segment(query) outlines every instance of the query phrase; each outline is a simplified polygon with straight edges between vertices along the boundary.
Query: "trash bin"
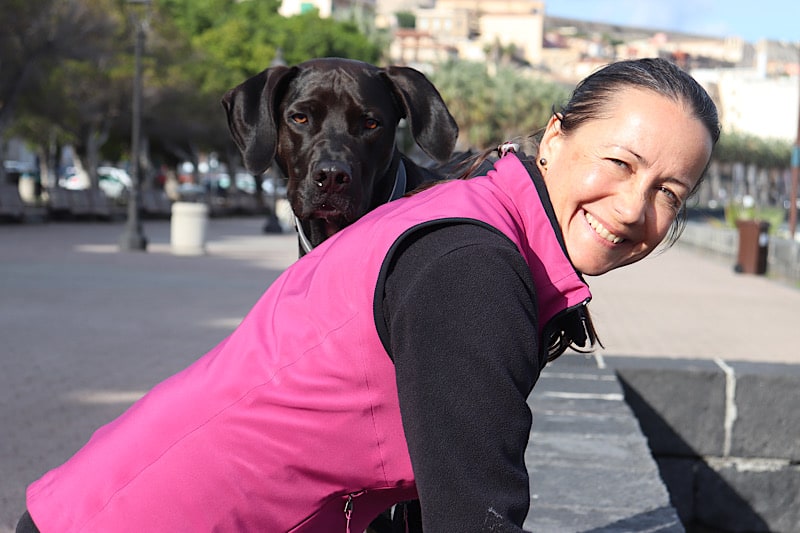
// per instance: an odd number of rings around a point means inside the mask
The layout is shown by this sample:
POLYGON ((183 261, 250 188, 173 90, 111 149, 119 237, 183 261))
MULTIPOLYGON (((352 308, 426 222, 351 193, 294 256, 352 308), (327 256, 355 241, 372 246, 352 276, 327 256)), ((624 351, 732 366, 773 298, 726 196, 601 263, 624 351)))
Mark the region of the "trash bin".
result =
POLYGON ((770 224, 768 222, 755 220, 740 220, 736 222, 738 232, 739 242, 737 262, 734 268, 736 272, 762 275, 766 273, 767 269, 767 262, 770 224))
POLYGON ((170 232, 172 253, 176 255, 201 255, 205 254, 206 234, 208 215, 208 206, 204 203, 182 202, 172 203, 170 232))

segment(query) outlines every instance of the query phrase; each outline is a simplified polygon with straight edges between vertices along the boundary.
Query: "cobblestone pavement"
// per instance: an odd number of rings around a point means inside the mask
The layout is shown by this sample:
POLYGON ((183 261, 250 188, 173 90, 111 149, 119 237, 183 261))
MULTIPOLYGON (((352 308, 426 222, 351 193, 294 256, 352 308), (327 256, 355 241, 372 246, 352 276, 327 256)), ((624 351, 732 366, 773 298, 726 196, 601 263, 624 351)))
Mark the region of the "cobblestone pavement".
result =
MULTIPOLYGON (((192 362, 231 332, 263 291, 297 256, 295 235, 263 235, 259 218, 213 219, 209 222, 207 255, 195 257, 174 256, 169 249, 169 221, 144 221, 144 231, 150 242, 147 252, 118 252, 117 242, 124 229, 123 223, 75 222, 0 225, 0 428, 0 533, 10 532, 23 508, 26 485, 73 454, 96 428, 115 417, 153 385, 192 362)), ((800 291, 760 277, 738 275, 727 265, 678 248, 634 266, 590 281, 595 297, 592 306, 596 325, 606 348, 599 353, 613 355, 707 358, 795 363, 800 357, 793 337, 800 314, 800 291)))

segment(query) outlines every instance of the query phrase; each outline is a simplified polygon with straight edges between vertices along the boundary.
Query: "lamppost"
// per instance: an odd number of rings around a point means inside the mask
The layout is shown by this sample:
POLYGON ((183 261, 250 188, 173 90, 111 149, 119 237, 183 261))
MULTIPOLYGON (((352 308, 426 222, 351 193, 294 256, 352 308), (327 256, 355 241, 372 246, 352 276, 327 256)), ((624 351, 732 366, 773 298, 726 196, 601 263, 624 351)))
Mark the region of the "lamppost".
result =
MULTIPOLYGON (((799 103, 798 114, 798 127, 794 147, 793 145, 791 160, 791 183, 789 199, 790 199, 789 214, 789 237, 793 242, 796 237, 797 224, 798 220, 798 208, 797 204, 798 200, 798 182, 800 179, 800 105, 799 103)), ((798 51, 798 64, 800 67, 800 45, 798 51)), ((800 68, 798 68, 798 81, 800 81, 800 68)), ((800 96, 798 101, 800 102, 800 96)))
MULTIPOLYGON (((125 232, 121 236, 119 242, 120 249, 124 251, 145 251, 147 246, 147 239, 143 232, 139 215, 140 185, 141 168, 140 163, 141 119, 142 83, 142 76, 141 59, 145 38, 145 19, 139 11, 135 17, 135 63, 132 110, 131 153, 131 187, 128 201, 127 220, 125 232)), ((127 0, 127 4, 149 6, 152 0, 127 0)))

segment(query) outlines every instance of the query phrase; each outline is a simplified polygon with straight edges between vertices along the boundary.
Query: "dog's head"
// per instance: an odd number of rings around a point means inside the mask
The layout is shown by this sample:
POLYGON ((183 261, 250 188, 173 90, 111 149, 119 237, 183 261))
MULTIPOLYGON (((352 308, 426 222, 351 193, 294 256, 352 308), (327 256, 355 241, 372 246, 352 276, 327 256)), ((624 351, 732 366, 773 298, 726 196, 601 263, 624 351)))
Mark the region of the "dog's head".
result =
POLYGON ((380 68, 363 62, 336 58, 313 59, 293 67, 278 66, 266 70, 227 92, 223 99, 232 136, 240 151, 247 170, 253 174, 264 173, 274 161, 288 180, 287 191, 289 201, 295 214, 310 233, 313 246, 353 222, 378 204, 388 200, 400 160, 395 145, 397 125, 404 117, 418 146, 436 161, 443 161, 452 153, 457 137, 457 125, 435 87, 418 71, 405 67, 380 68))

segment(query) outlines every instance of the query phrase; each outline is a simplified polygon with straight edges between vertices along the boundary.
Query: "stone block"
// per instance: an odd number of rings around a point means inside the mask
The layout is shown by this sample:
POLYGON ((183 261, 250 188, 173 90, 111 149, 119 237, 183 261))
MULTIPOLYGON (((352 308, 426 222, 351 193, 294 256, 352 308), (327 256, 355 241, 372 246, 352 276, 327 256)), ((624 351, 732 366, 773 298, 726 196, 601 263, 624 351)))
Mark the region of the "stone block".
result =
POLYGON ((719 367, 711 361, 666 360, 662 359, 648 361, 625 358, 616 358, 613 363, 624 389, 626 401, 638 419, 643 432, 647 435, 651 451, 657 456, 661 455, 690 457, 722 455, 725 439, 726 377, 719 367))
POLYGON ((733 428, 731 444, 731 455, 736 457, 767 458, 787 459, 796 462, 800 461, 800 376, 800 369, 799 365, 763 364, 740 364, 732 364, 736 377, 736 387, 735 402, 737 414, 733 428))
POLYGON ((793 533, 800 530, 800 466, 786 462, 755 460, 713 460, 697 470, 695 492, 695 523, 712 529, 733 532, 750 532, 793 533))

